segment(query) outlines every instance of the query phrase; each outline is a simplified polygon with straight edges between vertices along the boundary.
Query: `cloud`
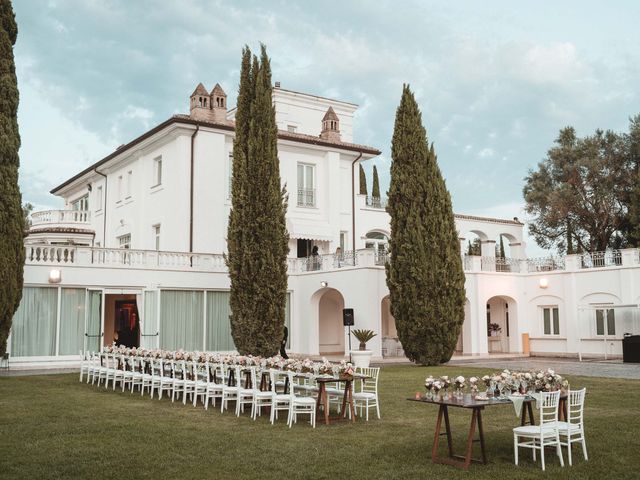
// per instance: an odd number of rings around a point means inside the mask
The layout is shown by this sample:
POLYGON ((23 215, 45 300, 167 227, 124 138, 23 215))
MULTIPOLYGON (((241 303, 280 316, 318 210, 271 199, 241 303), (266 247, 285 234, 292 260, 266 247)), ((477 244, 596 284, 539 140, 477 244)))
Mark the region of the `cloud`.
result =
POLYGON ((386 190, 394 118, 403 83, 410 83, 420 104, 429 138, 433 142, 457 212, 463 213, 522 202, 523 176, 544 156, 560 128, 573 124, 581 135, 599 128, 625 129, 628 116, 640 112, 640 97, 636 90, 640 73, 640 31, 632 20, 640 15, 640 5, 630 4, 614 9, 596 2, 584 9, 582 2, 553 3, 554 16, 548 16, 549 9, 504 2, 488 6, 471 1, 436 4, 428 2, 290 2, 231 1, 75 0, 55 1, 14 2, 20 31, 15 52, 22 100, 20 116, 23 135, 23 188, 33 196, 42 186, 37 178, 50 181, 46 189, 175 113, 188 111, 188 96, 200 80, 210 88, 219 81, 233 105, 238 82, 240 50, 247 43, 256 51, 261 41, 268 46, 274 77, 286 88, 342 99, 360 104, 355 120, 354 141, 382 149, 383 155, 374 161, 386 190), (41 121, 42 110, 52 122, 41 121), (584 28, 597 22, 599 28, 584 28))

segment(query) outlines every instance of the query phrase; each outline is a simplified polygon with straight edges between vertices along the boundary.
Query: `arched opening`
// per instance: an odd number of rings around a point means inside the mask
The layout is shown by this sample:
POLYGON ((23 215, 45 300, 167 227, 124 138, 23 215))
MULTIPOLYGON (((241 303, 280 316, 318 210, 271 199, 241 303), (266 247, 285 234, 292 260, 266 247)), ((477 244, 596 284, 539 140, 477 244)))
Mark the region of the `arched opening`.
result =
MULTIPOLYGON (((465 302, 464 313, 464 320, 460 330, 454 354, 460 355, 464 353, 465 336, 469 336, 468 330, 470 321, 470 302, 467 298, 465 302)), ((467 342, 469 342, 470 338, 467 338, 467 342)))
POLYGON ((389 294, 381 300, 381 330, 382 352, 383 357, 401 357, 405 355, 397 333, 395 320, 390 310, 391 304, 389 294))
POLYGON ((375 260, 377 265, 384 265, 388 251, 389 236, 385 233, 381 231, 369 231, 365 236, 365 248, 369 248, 374 249, 375 253, 375 260))
POLYGON ((345 332, 343 324, 343 319, 344 299, 341 293, 337 290, 331 288, 327 288, 318 292, 320 295, 318 302, 319 334, 319 353, 322 355, 344 355, 345 351, 345 332))
POLYGON ((482 241, 486 240, 486 236, 482 232, 470 231, 461 236, 460 235, 462 253, 465 255, 474 256, 482 256, 482 241))
POLYGON ((488 345, 488 353, 507 353, 517 351, 517 340, 516 336, 517 316, 517 303, 513 298, 506 296, 493 296, 486 303, 486 310, 488 345))

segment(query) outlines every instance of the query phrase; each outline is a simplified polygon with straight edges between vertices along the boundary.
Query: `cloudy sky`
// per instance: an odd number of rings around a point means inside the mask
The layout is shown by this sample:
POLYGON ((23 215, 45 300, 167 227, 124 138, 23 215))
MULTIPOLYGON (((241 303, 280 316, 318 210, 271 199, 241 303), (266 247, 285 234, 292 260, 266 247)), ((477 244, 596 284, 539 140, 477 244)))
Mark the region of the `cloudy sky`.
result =
POLYGON ((640 113, 640 28, 640 2, 562 1, 515 2, 511 1, 404 2, 338 1, 334 2, 163 0, 13 0, 20 32, 15 50, 21 100, 19 118, 22 137, 21 160, 21 185, 25 199, 41 207, 60 207, 60 201, 47 193, 51 188, 173 114, 188 112, 188 96, 200 80, 209 88, 219 81, 234 104, 242 45, 258 50, 260 41, 267 44, 275 79, 286 88, 359 103, 354 135, 355 141, 379 148, 384 154, 376 160, 385 186, 388 182, 390 139, 403 82, 411 83, 419 101, 430 140, 434 143, 457 213, 521 218, 523 176, 543 158, 560 128, 571 124, 583 135, 598 128, 626 130, 629 116, 640 113))

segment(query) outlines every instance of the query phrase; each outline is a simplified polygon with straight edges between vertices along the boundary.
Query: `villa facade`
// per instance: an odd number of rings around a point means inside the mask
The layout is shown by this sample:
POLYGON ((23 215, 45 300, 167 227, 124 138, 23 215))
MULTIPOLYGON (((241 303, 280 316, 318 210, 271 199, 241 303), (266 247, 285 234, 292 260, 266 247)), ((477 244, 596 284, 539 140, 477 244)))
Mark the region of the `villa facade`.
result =
MULTIPOLYGON (((235 111, 227 108, 227 96, 218 84, 209 93, 201 83, 191 95, 189 115, 175 115, 51 190, 64 200, 65 209, 34 213, 25 245, 24 298, 15 316, 8 347, 13 365, 77 363, 80 349, 95 350, 115 340, 133 346, 216 351, 233 351, 228 318, 229 281, 223 256, 229 211, 235 111)), ((376 357, 403 355, 390 310, 384 267, 390 230, 383 199, 359 195, 358 164, 380 155, 378 148, 352 143, 357 105, 283 89, 277 84, 272 93, 276 112, 281 180, 289 195, 287 225, 290 236, 288 303, 289 351, 307 355, 348 354, 349 336, 342 323, 342 308, 354 308, 356 328, 372 329, 379 334, 368 344, 376 357), (316 245, 320 255, 310 255, 316 245)), ((621 336, 626 332, 639 333, 640 261, 638 249, 590 253, 558 259, 528 259, 521 221, 456 215, 466 279, 465 320, 457 348, 459 354, 528 353, 535 355, 621 355, 621 336), (478 239, 482 255, 465 255, 470 240, 478 239), (506 255, 495 254, 501 238, 506 255)))

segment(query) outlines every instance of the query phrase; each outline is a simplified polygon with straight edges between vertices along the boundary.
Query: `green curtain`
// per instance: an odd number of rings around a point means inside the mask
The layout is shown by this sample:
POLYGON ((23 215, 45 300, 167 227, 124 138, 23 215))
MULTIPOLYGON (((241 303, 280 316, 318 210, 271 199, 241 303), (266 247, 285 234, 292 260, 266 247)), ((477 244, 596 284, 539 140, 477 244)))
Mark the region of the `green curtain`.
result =
POLYGON ((290 293, 288 292, 286 296, 285 315, 285 324, 288 330, 288 336, 287 340, 286 347, 289 350, 290 346, 292 334, 290 322, 290 293))
POLYGON ((229 318, 230 312, 229 300, 230 294, 228 291, 221 292, 215 291, 209 291, 207 294, 207 332, 206 351, 231 351, 236 349, 232 338, 229 318))
POLYGON ((101 339, 102 315, 102 291, 98 290, 89 290, 88 295, 88 308, 86 324, 86 351, 95 352, 100 350, 101 339))
POLYGON ((85 301, 86 289, 63 288, 61 295, 60 324, 59 355, 77 355, 83 349, 83 345, 85 314, 85 301))
POLYGON ((12 357, 33 356, 55 356, 57 306, 58 288, 24 287, 20 305, 14 316, 11 332, 11 353, 12 357))
POLYGON ((144 315, 142 319, 141 342, 141 346, 145 348, 156 348, 157 336, 154 335, 158 332, 157 298, 158 292, 156 291, 144 291, 144 315))
POLYGON ((185 291, 161 290, 160 348, 172 350, 182 349, 187 350, 201 350, 203 346, 203 325, 204 303, 204 291, 185 291))

